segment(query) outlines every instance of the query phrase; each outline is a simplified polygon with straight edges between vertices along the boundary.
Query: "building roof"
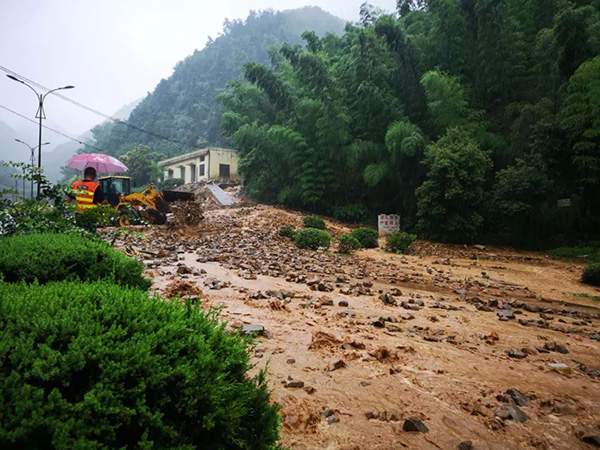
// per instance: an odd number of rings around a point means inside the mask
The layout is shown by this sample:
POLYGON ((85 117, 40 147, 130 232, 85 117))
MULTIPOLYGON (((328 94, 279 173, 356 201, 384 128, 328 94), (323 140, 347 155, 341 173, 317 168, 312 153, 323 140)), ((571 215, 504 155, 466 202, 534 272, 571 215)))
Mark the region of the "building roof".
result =
POLYGON ((200 149, 185 154, 179 155, 166 159, 159 161, 158 164, 160 166, 165 166, 187 161, 187 160, 196 158, 200 156, 204 156, 213 150, 233 152, 237 153, 237 150, 228 148, 210 147, 206 148, 200 149))

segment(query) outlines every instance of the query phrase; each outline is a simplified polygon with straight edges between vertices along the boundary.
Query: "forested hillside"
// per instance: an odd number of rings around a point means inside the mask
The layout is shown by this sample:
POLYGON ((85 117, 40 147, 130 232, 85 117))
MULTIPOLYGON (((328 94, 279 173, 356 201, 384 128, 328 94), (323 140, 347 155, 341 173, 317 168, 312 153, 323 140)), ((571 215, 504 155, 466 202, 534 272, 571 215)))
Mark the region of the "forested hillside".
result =
POLYGON ((304 34, 305 45, 285 45, 273 58, 273 67, 258 61, 245 66, 245 82, 237 82, 221 97, 226 109, 223 121, 224 130, 243 154, 241 169, 247 190, 257 200, 333 214, 342 219, 362 221, 380 212, 401 213, 404 227, 416 229, 422 237, 459 242, 482 240, 534 245, 588 238, 600 231, 600 0, 399 0, 397 14, 387 16, 366 4, 361 8, 361 23, 347 26, 344 36, 304 34))
POLYGON ((147 134, 122 124, 105 124, 92 129, 96 145, 116 155, 121 155, 137 144, 147 145, 156 153, 164 155, 176 154, 204 144, 223 144, 220 122, 223 108, 215 97, 233 80, 241 78, 243 65, 255 61, 266 65, 270 60, 269 49, 284 42, 295 44, 301 43, 301 33, 306 30, 313 30, 320 36, 328 32, 343 33, 344 24, 342 20, 316 7, 307 7, 301 9, 278 12, 268 12, 252 13, 246 20, 226 21, 222 35, 208 42, 205 48, 196 52, 179 63, 170 78, 161 81, 154 90, 131 113, 129 122, 135 126, 154 134, 147 134))

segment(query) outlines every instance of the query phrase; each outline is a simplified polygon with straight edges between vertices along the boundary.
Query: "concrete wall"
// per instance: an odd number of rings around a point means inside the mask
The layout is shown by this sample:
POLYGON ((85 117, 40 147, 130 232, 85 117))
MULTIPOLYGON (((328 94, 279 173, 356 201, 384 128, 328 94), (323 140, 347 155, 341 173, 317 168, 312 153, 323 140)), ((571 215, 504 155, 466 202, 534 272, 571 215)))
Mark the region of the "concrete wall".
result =
POLYGON ((210 149, 208 157, 209 157, 209 179, 216 179, 220 178, 220 170, 219 168, 221 164, 229 165, 230 174, 230 178, 236 180, 238 179, 238 163, 239 157, 237 153, 229 150, 219 149, 210 149))
POLYGON ((177 178, 183 178, 185 183, 191 183, 195 181, 200 181, 215 180, 220 178, 220 165, 225 164, 229 165, 230 179, 234 180, 238 180, 238 163, 239 157, 236 151, 227 149, 209 148, 204 154, 192 153, 189 158, 185 158, 185 155, 169 159, 159 163, 163 171, 164 179, 177 178))

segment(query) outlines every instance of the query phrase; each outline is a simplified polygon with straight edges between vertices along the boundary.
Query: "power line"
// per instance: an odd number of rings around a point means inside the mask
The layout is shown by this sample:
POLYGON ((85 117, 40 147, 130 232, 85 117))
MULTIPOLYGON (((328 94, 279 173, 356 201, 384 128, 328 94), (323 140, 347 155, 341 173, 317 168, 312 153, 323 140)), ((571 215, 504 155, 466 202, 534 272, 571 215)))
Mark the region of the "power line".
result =
MULTIPOLYGON (((85 146, 95 149, 102 153, 108 153, 108 152, 96 146, 89 144, 71 136, 61 131, 55 129, 45 125, 41 126, 46 129, 62 136, 68 139, 78 143, 85 146)), ((40 124, 36 121, 3 105, 0 104, 0 108, 1 108, 13 114, 31 122, 37 125, 40 124)))
MULTIPOLYGON (((76 106, 102 117, 115 123, 125 125, 130 128, 148 135, 177 145, 186 149, 190 147, 189 145, 141 128, 124 120, 111 116, 95 109, 70 98, 59 93, 54 93, 53 95, 76 106)), ((0 70, 17 77, 43 90, 49 91, 50 89, 12 70, 0 65, 0 70)))

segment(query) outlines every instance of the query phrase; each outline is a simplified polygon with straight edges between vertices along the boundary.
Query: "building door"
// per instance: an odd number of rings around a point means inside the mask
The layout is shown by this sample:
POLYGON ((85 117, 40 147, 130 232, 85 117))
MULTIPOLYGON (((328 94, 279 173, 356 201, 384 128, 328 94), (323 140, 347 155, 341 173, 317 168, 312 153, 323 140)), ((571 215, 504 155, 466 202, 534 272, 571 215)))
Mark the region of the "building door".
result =
POLYGON ((196 165, 194 164, 190 164, 191 179, 191 183, 195 183, 196 182, 197 174, 196 165))
POLYGON ((219 164, 219 176, 220 178, 229 179, 230 177, 230 165, 228 164, 219 164))

